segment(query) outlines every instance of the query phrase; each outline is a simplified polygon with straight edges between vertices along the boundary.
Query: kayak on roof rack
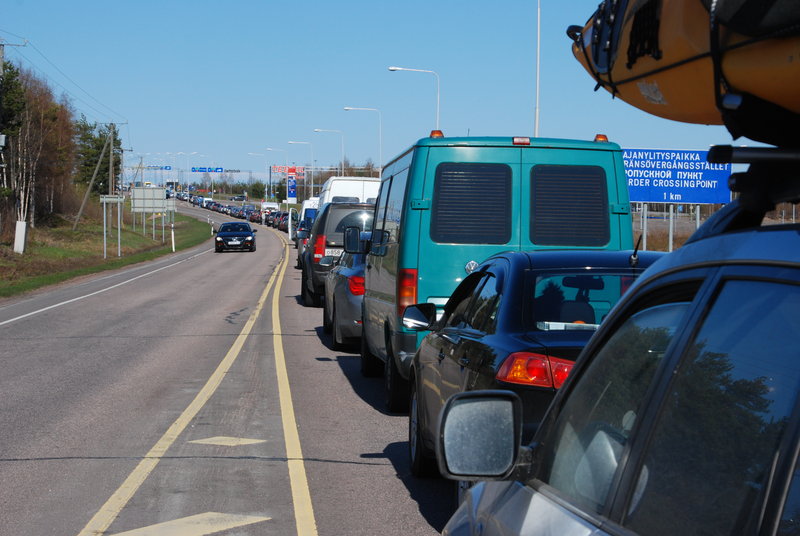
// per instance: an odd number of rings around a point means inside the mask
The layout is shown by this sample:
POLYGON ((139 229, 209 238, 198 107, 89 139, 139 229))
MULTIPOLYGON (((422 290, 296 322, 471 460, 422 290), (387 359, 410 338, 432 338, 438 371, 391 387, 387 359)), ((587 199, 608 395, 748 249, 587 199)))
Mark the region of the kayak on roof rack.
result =
POLYGON ((755 140, 782 146, 800 146, 800 0, 645 0, 605 0, 584 26, 571 26, 567 32, 573 42, 573 53, 601 87, 626 102, 651 114, 687 123, 725 124, 734 137, 745 136, 755 140))

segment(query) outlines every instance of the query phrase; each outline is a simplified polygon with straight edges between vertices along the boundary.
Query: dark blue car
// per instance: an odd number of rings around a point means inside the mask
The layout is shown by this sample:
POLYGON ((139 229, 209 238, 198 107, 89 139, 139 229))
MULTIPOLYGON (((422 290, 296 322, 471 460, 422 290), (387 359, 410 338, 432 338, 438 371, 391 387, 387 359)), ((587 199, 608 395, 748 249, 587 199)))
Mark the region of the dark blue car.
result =
POLYGON ((530 439, 554 396, 569 374, 576 358, 606 316, 638 275, 663 254, 652 252, 563 250, 559 251, 509 252, 490 257, 460 283, 446 304, 443 315, 437 320, 434 304, 417 304, 404 314, 404 324, 410 329, 432 331, 422 341, 412 361, 410 392, 409 450, 412 472, 418 475, 434 472, 438 418, 446 400, 455 393, 480 389, 507 389, 516 392, 523 400, 523 437, 530 439))
POLYGON ((255 229, 252 229, 249 223, 241 222, 229 222, 221 224, 216 232, 215 243, 215 251, 219 253, 228 250, 247 250, 252 252, 256 251, 255 229))

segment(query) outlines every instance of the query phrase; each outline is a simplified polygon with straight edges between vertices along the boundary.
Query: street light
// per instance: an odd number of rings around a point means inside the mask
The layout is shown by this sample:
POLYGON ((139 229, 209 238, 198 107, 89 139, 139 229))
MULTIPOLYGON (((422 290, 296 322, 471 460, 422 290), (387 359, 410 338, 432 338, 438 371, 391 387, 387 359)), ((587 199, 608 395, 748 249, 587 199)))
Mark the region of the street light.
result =
MULTIPOLYGON (((311 142, 305 141, 288 141, 289 144, 304 144, 309 145, 311 157, 311 172, 310 170, 311 178, 311 195, 307 197, 313 197, 314 184, 313 173, 314 161, 313 150, 313 146, 311 142)), ((308 194, 308 190, 306 193, 308 194)))
POLYGON ((357 110, 355 111, 373 111, 377 112, 379 120, 379 178, 382 177, 382 116, 380 110, 376 108, 360 107, 353 107, 348 106, 344 107, 345 111, 357 110))
POLYGON ((416 72, 431 73, 436 77, 437 89, 436 121, 436 130, 439 130, 439 118, 440 96, 440 86, 439 75, 435 71, 429 70, 418 69, 398 67, 394 66, 391 66, 387 69, 390 71, 405 71, 416 72))
POLYGON ((265 175, 269 177, 269 170, 268 172, 269 165, 266 158, 266 155, 259 153, 248 152, 247 154, 251 156, 259 156, 264 158, 265 164, 265 175))
POLYGON ((344 177, 344 162, 345 158, 344 143, 344 135, 343 131, 339 130, 327 129, 314 129, 314 132, 324 132, 339 133, 341 136, 341 158, 340 175, 344 177))
MULTIPOLYGON (((285 168, 288 168, 288 154, 287 150, 283 149, 268 147, 265 149, 268 151, 279 151, 284 153, 285 161, 285 168)), ((272 197, 273 191, 272 193, 271 175, 270 173, 270 197, 272 197)))

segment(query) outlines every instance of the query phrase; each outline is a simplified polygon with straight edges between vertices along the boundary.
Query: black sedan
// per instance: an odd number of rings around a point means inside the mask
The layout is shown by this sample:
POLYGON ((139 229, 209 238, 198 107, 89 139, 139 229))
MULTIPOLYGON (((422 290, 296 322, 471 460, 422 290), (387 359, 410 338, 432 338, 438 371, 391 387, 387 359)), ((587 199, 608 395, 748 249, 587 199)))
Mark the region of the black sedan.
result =
POLYGON ((435 473, 434 448, 440 411, 449 397, 458 392, 482 389, 505 389, 515 391, 523 401, 524 438, 530 439, 557 390, 566 379, 576 358, 603 319, 639 274, 663 254, 653 252, 609 251, 538 251, 504 253, 489 258, 458 285, 437 321, 435 304, 418 304, 407 309, 402 320, 408 329, 432 331, 422 341, 413 359, 410 378, 409 452, 412 472, 417 475, 435 473))
POLYGON ((252 252, 256 251, 255 229, 252 229, 248 222, 229 222, 221 224, 219 228, 215 233, 215 251, 219 253, 225 250, 248 250, 252 252))

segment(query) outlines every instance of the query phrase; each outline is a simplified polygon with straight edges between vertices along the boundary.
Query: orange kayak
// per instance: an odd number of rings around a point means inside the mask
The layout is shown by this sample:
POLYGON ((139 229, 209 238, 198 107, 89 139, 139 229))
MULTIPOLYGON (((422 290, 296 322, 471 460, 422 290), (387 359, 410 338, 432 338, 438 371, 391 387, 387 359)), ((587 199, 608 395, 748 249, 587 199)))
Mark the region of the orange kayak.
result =
MULTIPOLYGON (((800 114, 800 39, 798 21, 785 19, 774 13, 771 26, 759 28, 755 23, 745 30, 758 35, 747 35, 733 29, 742 30, 743 13, 739 13, 739 24, 734 16, 726 21, 715 11, 718 28, 718 74, 716 79, 711 44, 709 0, 606 0, 583 28, 571 27, 567 32, 573 40, 573 54, 602 87, 629 104, 660 117, 689 123, 722 124, 729 122, 719 108, 717 94, 742 94, 754 97, 787 112, 785 118, 800 114)), ((800 17, 800 0, 777 0, 791 17, 800 17)), ((749 7, 770 4, 761 0, 738 0, 738 4, 756 2, 749 7)), ((745 130, 742 134, 755 138, 745 130)))

